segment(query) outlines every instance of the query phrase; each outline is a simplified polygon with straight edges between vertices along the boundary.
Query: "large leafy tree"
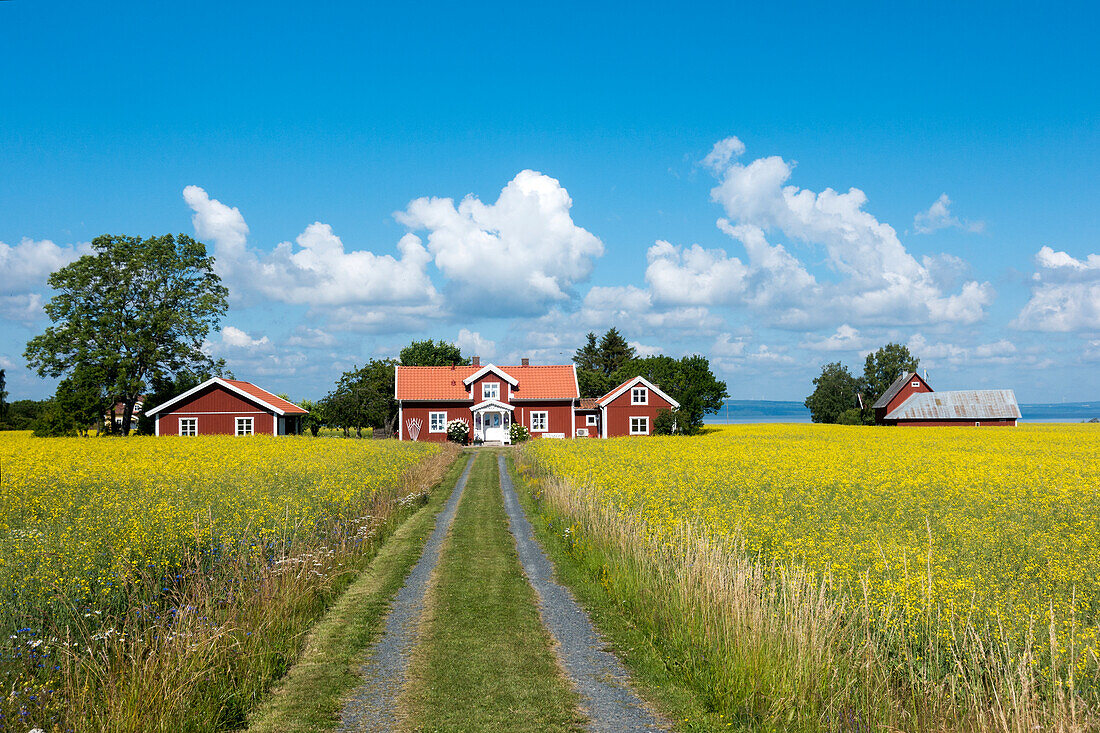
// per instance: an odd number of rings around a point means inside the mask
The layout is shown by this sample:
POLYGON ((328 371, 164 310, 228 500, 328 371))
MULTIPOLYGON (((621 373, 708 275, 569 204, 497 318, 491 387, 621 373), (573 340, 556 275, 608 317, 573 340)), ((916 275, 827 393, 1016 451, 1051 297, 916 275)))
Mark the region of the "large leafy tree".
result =
POLYGON ((705 414, 719 410, 728 396, 726 384, 716 378, 710 368, 708 358, 698 355, 691 355, 678 360, 667 356, 655 356, 630 360, 621 365, 611 376, 615 384, 620 384, 636 376, 643 376, 681 404, 676 411, 676 423, 678 431, 689 435, 697 432, 702 427, 705 414))
POLYGON ((816 423, 838 423, 845 412, 858 408, 857 394, 860 389, 860 381, 851 374, 848 368, 839 362, 832 362, 823 366, 821 374, 812 381, 815 386, 814 392, 806 398, 804 404, 810 411, 812 421, 816 423))
POLYGON ((403 366, 434 366, 469 365, 470 360, 462 356, 460 348, 456 345, 440 340, 439 342, 430 339, 421 341, 415 341, 402 349, 399 355, 399 363, 403 366))
POLYGON ((907 347, 896 343, 889 343, 874 352, 868 354, 865 360, 862 388, 864 396, 864 405, 868 409, 888 388, 902 374, 917 371, 920 361, 910 353, 907 347))
POLYGON ((135 403, 154 380, 187 371, 196 372, 212 369, 215 365, 200 347, 211 330, 216 328, 226 310, 228 292, 213 270, 213 258, 207 255, 205 245, 183 234, 148 238, 104 235, 92 240, 93 253, 53 273, 47 282, 56 292, 44 309, 54 324, 28 342, 24 357, 40 376, 72 376, 79 370, 98 375, 107 396, 124 404, 122 431, 128 433, 135 403))
POLYGON ((346 436, 351 429, 355 429, 357 436, 361 437, 363 427, 392 429, 396 422, 398 409, 394 394, 394 375, 396 363, 393 359, 372 360, 362 367, 357 367, 342 374, 335 387, 323 400, 323 410, 328 421, 343 428, 346 436))
POLYGON ((600 397, 618 384, 613 379, 612 375, 626 363, 636 358, 635 350, 616 328, 611 328, 597 340, 596 333, 587 333, 585 345, 578 349, 572 359, 576 365, 580 393, 582 397, 600 397))

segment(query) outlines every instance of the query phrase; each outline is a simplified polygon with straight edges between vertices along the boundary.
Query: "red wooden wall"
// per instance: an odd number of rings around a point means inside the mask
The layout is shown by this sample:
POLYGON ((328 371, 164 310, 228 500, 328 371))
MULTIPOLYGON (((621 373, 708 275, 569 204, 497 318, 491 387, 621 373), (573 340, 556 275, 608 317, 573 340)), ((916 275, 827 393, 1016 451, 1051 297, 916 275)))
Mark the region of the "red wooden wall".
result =
POLYGON ((632 389, 628 389, 607 406, 606 410, 607 430, 607 437, 630 436, 630 417, 648 417, 650 434, 652 434, 655 419, 658 411, 664 409, 672 409, 672 405, 652 390, 649 390, 648 405, 631 405, 632 389))
POLYGON ((192 417, 197 418, 198 435, 236 435, 236 417, 252 417, 254 434, 274 435, 276 416, 271 412, 215 384, 161 414, 158 419, 158 434, 163 436, 170 435, 178 435, 179 417, 192 417))

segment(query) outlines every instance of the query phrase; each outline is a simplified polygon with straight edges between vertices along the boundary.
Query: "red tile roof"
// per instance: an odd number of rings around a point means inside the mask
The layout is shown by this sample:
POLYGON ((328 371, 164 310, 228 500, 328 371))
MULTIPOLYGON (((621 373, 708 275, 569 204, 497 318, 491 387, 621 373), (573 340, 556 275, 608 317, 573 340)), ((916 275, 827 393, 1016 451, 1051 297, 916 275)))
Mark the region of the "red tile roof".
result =
MULTIPOLYGON (((397 400, 447 400, 470 401, 469 391, 462 381, 485 366, 426 367, 398 366, 396 380, 397 400)), ((575 399, 579 397, 574 371, 572 365, 531 365, 527 366, 495 366, 518 381, 518 386, 512 389, 512 400, 551 399, 575 399)), ((507 394, 507 385, 504 385, 502 397, 507 394)))
POLYGON ((278 408, 289 414, 308 414, 308 411, 261 388, 249 382, 237 380, 224 379, 225 382, 270 405, 278 408))
POLYGON ((578 405, 578 409, 589 410, 598 410, 599 408, 598 402, 599 398, 581 398, 578 405))

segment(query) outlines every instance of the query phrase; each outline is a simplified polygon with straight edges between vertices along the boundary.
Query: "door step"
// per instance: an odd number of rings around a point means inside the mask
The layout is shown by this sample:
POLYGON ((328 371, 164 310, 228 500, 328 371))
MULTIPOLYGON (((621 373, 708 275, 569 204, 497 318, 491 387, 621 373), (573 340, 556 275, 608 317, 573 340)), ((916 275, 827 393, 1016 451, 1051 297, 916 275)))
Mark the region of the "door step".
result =
POLYGON ((505 444, 501 441, 495 440, 493 441, 484 441, 480 444, 484 447, 501 446, 505 444))

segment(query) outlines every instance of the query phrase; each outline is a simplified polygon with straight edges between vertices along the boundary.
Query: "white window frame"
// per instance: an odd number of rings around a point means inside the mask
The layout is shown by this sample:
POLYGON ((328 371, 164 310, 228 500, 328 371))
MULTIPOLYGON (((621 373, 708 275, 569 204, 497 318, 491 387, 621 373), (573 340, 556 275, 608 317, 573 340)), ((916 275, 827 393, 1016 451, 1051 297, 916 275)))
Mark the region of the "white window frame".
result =
POLYGON ((500 400, 500 382, 482 382, 482 400, 500 400), (488 394, 487 388, 493 387, 493 394, 488 394))
POLYGON ((179 417, 178 432, 179 436, 189 437, 198 436, 198 430, 197 417, 179 417), (192 429, 192 431, 184 432, 184 424, 186 421, 192 429))
POLYGON ((918 381, 912 381, 911 383, 911 387, 917 388, 920 386, 920 382, 918 381))
POLYGON ((597 416, 591 414, 586 416, 586 426, 597 426, 597 416))
POLYGON ((648 405, 648 388, 641 386, 636 386, 631 389, 631 405, 648 405), (641 399, 637 399, 640 395, 641 399))
POLYGON ((630 435, 649 435, 649 416, 630 416, 630 435), (643 421, 644 431, 640 432, 635 430, 635 420, 639 421, 643 421))
POLYGON ((539 432, 547 432, 548 428, 548 419, 549 411, 532 411, 530 414, 530 429, 532 433, 539 432), (541 427, 536 426, 541 423, 541 427))
POLYGON ((974 426, 978 427, 981 426, 981 422, 980 421, 976 421, 974 424, 974 426))
POLYGON ((447 429, 447 415, 446 411, 431 411, 428 413, 429 429, 429 433, 445 433, 447 429), (435 425, 436 418, 439 418, 440 423, 438 429, 435 425))
POLYGON ((255 435, 254 424, 254 417, 247 416, 235 417, 235 436, 241 437, 255 435), (247 432, 241 433, 242 421, 247 421, 247 432))

